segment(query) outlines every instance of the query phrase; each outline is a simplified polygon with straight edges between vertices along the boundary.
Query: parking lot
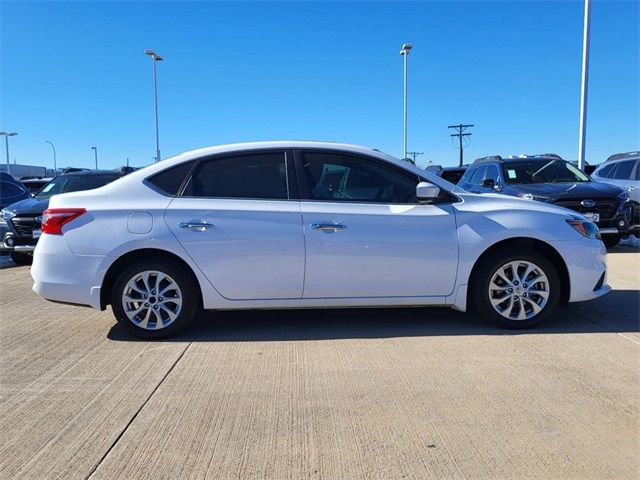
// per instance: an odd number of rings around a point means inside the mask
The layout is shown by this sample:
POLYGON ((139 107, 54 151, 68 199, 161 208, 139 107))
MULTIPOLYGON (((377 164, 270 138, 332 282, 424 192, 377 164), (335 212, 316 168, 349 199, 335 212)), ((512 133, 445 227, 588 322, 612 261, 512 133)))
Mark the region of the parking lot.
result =
POLYGON ((110 312, 49 303, 32 293, 28 267, 15 267, 3 257, 0 273, 1 335, 0 478, 150 478, 272 479, 419 478, 638 478, 640 463, 640 335, 638 331, 640 254, 631 246, 619 246, 609 253, 609 282, 615 291, 595 301, 568 306, 542 328, 519 332, 500 330, 485 326, 475 317, 445 309, 340 310, 236 312, 201 316, 177 340, 153 342, 135 341, 116 325, 110 312))

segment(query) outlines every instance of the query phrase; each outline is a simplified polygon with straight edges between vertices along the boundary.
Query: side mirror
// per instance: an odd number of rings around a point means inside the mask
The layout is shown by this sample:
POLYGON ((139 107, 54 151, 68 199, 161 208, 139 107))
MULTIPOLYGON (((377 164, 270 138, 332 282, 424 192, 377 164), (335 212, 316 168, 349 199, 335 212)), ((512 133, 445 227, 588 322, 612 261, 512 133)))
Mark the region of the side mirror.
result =
POLYGON ((495 180, 489 178, 482 181, 482 187, 484 187, 494 189, 496 186, 495 180))
POLYGON ((427 182, 422 182, 418 183, 416 187, 416 196, 419 203, 429 203, 438 198, 440 193, 440 188, 437 186, 427 182))

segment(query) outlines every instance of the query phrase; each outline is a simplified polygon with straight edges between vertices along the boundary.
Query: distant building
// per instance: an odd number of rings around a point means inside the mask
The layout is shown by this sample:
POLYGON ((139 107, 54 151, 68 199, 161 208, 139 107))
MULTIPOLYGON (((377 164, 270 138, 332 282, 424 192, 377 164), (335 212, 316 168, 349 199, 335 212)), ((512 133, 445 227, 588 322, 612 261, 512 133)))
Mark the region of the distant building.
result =
POLYGON ((48 172, 52 174, 54 170, 41 166, 37 166, 17 164, 12 164, 8 165, 5 163, 0 163, 0 172, 4 172, 9 174, 18 180, 23 177, 27 176, 36 177, 48 177, 48 172))

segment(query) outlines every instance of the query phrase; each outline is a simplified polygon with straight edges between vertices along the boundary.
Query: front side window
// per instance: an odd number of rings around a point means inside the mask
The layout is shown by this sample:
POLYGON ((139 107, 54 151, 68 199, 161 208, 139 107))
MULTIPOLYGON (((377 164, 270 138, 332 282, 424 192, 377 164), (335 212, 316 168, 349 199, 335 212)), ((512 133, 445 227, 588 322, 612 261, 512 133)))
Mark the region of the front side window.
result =
POLYGON ((497 185, 498 181, 499 175, 498 169, 496 165, 489 165, 486 172, 485 179, 492 179, 497 185))
POLYGON ((304 153, 303 168, 303 173, 309 189, 308 197, 313 200, 348 202, 395 203, 416 203, 416 186, 420 180, 417 175, 406 174, 398 169, 371 158, 354 156, 337 153, 304 153))
POLYGON ((484 173, 486 169, 486 166, 482 166, 477 168, 472 177, 470 183, 473 185, 478 185, 481 183, 484 173))
POLYGON ((626 160, 618 163, 617 168, 613 174, 610 178, 622 180, 629 180, 631 176, 631 173, 635 164, 635 160, 626 160))
POLYGON ((613 164, 607 164, 602 168, 598 170, 596 176, 603 178, 607 178, 609 174, 612 170, 615 165, 613 164))
POLYGON ((201 160, 195 168, 184 189, 182 196, 195 197, 230 198, 265 199, 285 200, 289 198, 286 157, 284 152, 271 152, 267 153, 256 153, 242 154, 201 160))

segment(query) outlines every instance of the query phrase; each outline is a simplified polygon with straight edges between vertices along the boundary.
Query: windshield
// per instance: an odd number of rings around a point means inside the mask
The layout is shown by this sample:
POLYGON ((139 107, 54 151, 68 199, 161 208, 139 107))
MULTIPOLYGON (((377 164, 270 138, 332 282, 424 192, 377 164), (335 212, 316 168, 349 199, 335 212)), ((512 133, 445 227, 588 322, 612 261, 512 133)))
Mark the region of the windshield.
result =
POLYGON ((509 162, 503 164, 505 182, 509 184, 561 183, 589 182, 590 180, 588 176, 580 170, 568 162, 561 160, 537 159, 535 160, 520 160, 509 162))
POLYGON ((110 174, 86 175, 65 175, 57 177, 43 187, 34 197, 38 199, 46 199, 57 194, 94 189, 105 185, 119 178, 119 174, 110 174))

